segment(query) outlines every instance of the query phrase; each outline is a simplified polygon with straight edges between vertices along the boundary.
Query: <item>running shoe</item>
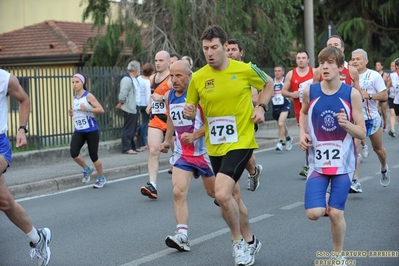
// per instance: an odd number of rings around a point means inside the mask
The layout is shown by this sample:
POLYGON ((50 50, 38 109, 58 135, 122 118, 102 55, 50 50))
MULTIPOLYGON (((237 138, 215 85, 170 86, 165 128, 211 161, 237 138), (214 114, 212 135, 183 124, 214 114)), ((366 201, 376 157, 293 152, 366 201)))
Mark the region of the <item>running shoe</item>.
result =
POLYGON ((367 158, 369 155, 368 146, 366 143, 363 147, 362 145, 362 154, 363 158, 367 158))
POLYGON ((388 172, 388 166, 387 164, 387 169, 385 171, 381 171, 381 173, 380 184, 384 187, 388 186, 390 183, 390 176, 388 172))
POLYGON ((141 189, 141 194, 145 196, 147 196, 151 199, 157 199, 157 191, 153 185, 149 182, 147 182, 146 186, 142 186, 141 189))
POLYGON ((390 130, 389 132, 389 136, 394 137, 392 138, 396 137, 395 131, 390 130))
POLYGON ((359 181, 357 180, 352 180, 352 183, 351 184, 349 193, 362 193, 362 187, 359 181))
POLYGON ((165 243, 168 247, 177 249, 179 251, 190 251, 190 245, 187 236, 183 234, 178 232, 178 233, 172 236, 170 235, 166 237, 165 242, 165 243))
POLYGON ((283 143, 281 139, 277 144, 276 147, 276 151, 282 151, 283 149, 283 143))
POLYGON ((35 244, 34 245, 31 241, 30 244, 31 249, 32 247, 30 254, 31 259, 32 259, 37 256, 38 264, 40 266, 44 266, 48 265, 49 261, 50 261, 51 253, 50 249, 48 245, 51 239, 51 233, 50 229, 46 228, 41 228, 43 229, 38 229, 37 231, 40 237, 40 241, 35 244))
POLYGON ((286 138, 286 145, 285 149, 288 151, 290 151, 292 148, 293 138, 289 136, 286 138))
POLYGON ((173 166, 171 166, 168 171, 169 174, 172 174, 173 172, 173 166))
POLYGON ((309 167, 306 165, 304 165, 302 171, 298 174, 305 177, 309 176, 308 175, 309 167))
POLYGON ((98 178, 93 186, 93 188, 103 188, 104 186, 107 182, 106 178, 103 176, 102 176, 98 177, 98 178))
POLYGON ((261 242, 254 236, 254 243, 252 244, 248 244, 248 248, 250 252, 251 255, 253 256, 258 253, 262 246, 261 242))
POLYGON ((326 217, 330 216, 329 215, 328 205, 325 210, 325 212, 324 216, 326 217))
POLYGON ((87 183, 90 179, 90 176, 94 170, 94 169, 88 166, 83 170, 83 176, 82 181, 83 183, 87 183))
POLYGON ((255 174, 253 175, 248 174, 247 189, 248 190, 254 191, 258 188, 260 184, 260 180, 259 179, 263 169, 263 166, 260 164, 256 164, 255 167, 255 174))
POLYGON ((240 242, 236 243, 233 244, 233 256, 235 260, 235 265, 238 266, 246 266, 253 265, 254 263, 254 256, 250 254, 250 251, 246 242, 242 239, 240 242))

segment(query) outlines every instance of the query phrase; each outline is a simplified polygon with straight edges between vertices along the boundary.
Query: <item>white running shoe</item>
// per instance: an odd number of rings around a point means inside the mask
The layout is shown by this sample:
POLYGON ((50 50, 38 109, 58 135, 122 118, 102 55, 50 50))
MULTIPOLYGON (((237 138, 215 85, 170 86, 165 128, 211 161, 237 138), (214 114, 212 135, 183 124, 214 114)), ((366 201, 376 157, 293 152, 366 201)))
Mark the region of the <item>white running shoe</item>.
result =
POLYGON ((283 149, 283 145, 282 141, 279 141, 276 146, 276 151, 282 151, 283 149))
POLYGON ((390 183, 390 176, 388 172, 388 165, 386 165, 386 169, 385 172, 381 171, 381 173, 380 184, 384 187, 388 186, 390 183))
POLYGON ((93 188, 103 188, 104 186, 107 182, 106 178, 103 176, 99 176, 97 180, 93 186, 93 188))
POLYGON ((292 148, 293 138, 289 136, 290 139, 288 140, 286 140, 286 148, 284 148, 288 151, 290 151, 292 148))
POLYGON ((50 260, 51 254, 51 253, 50 249, 48 245, 51 239, 51 233, 50 229, 46 228, 41 228, 43 229, 38 229, 37 231, 40 237, 40 239, 38 243, 34 244, 30 241, 31 250, 30 254, 31 258, 37 257, 37 262, 39 266, 47 266, 50 260))
POLYGON ((358 180, 352 180, 352 182, 350 188, 350 193, 362 193, 362 187, 359 181, 358 183, 358 180))
POLYGON ((254 243, 252 244, 248 244, 248 247, 250 251, 251 256, 252 255, 254 255, 258 253, 262 246, 261 242, 254 236, 254 243))
POLYGON ((165 243, 168 247, 177 249, 179 251, 189 251, 191 250, 190 245, 188 239, 188 237, 182 233, 179 233, 179 232, 173 236, 170 235, 166 237, 165 242, 165 243))
POLYGON ((94 170, 93 168, 89 167, 89 169, 84 169, 83 172, 83 176, 82 181, 83 183, 87 183, 90 179, 90 177, 92 173, 94 170))
POLYGON ((366 143, 363 147, 362 145, 362 154, 363 158, 367 158, 369 155, 368 146, 366 143))
POLYGON ((235 260, 235 265, 238 266, 249 266, 254 264, 254 256, 250 254, 250 251, 246 242, 242 239, 240 242, 236 243, 233 244, 233 256, 235 260))

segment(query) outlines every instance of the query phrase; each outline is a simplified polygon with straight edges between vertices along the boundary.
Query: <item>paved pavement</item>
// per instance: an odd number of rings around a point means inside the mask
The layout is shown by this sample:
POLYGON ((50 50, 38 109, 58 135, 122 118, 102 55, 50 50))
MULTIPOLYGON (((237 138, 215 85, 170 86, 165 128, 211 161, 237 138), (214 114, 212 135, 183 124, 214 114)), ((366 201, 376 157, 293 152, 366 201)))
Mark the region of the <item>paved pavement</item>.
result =
MULTIPOLYGON (((82 170, 71 158, 69 152, 69 147, 65 147, 35 151, 15 153, 12 160, 12 165, 4 175, 10 190, 16 199, 32 196, 54 193, 76 187, 81 186, 82 170)), ((104 174, 108 180, 111 180, 148 172, 147 162, 148 156, 148 150, 134 155, 121 154, 121 147, 120 140, 113 141, 101 142, 99 149, 99 157, 103 164, 104 174)), ((278 136, 277 125, 275 121, 268 121, 261 125, 256 135, 259 148, 269 148, 273 147, 277 144, 278 136)), ((299 141, 299 130, 296 122, 294 118, 287 119, 287 124, 290 134, 294 139, 294 143, 299 141)), ((171 154, 161 154, 160 159, 160 170, 164 170, 170 168, 169 159, 171 154)), ((82 153, 88 165, 93 166, 88 155, 87 148, 83 147, 82 153)), ((94 183, 97 176, 95 171, 89 183, 94 183)))

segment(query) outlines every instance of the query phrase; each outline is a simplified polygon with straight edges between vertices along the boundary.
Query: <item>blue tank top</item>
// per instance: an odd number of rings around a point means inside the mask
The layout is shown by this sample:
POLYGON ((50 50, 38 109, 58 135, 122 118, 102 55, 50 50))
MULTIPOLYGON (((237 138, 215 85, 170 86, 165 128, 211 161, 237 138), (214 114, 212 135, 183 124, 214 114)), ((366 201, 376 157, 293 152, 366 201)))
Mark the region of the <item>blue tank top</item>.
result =
POLYGON ((351 97, 352 87, 342 83, 341 86, 335 94, 329 95, 324 94, 319 83, 310 85, 309 96, 308 123, 308 132, 311 138, 313 146, 307 150, 307 157, 310 168, 320 173, 328 175, 334 175, 350 173, 355 171, 357 156, 354 143, 354 138, 339 125, 337 118, 333 115, 340 112, 343 107, 348 117, 348 121, 354 122, 351 111, 351 97))
POLYGON ((89 112, 82 111, 80 106, 82 102, 86 107, 92 107, 88 101, 86 96, 90 93, 86 90, 79 99, 75 94, 73 101, 73 118, 74 122, 75 132, 89 132, 93 131, 98 130, 98 126, 93 113, 89 112))
POLYGON ((186 97, 187 91, 182 95, 178 97, 175 94, 175 90, 171 89, 169 93, 168 99, 169 109, 169 119, 171 119, 174 125, 176 134, 175 143, 175 148, 174 152, 180 154, 188 156, 197 156, 202 155, 206 153, 205 140, 204 136, 194 141, 193 144, 186 144, 181 140, 181 136, 184 132, 191 133, 196 131, 201 128, 204 124, 204 118, 202 110, 200 106, 198 106, 196 116, 194 120, 188 120, 183 118, 183 109, 186 101, 186 97))
POLYGON ((273 110, 277 111, 284 107, 284 108, 289 105, 290 105, 290 102, 286 97, 282 96, 282 89, 284 84, 285 78, 284 76, 281 81, 282 82, 276 83, 276 78, 273 78, 273 82, 274 84, 273 86, 274 90, 274 94, 272 99, 271 99, 273 110))

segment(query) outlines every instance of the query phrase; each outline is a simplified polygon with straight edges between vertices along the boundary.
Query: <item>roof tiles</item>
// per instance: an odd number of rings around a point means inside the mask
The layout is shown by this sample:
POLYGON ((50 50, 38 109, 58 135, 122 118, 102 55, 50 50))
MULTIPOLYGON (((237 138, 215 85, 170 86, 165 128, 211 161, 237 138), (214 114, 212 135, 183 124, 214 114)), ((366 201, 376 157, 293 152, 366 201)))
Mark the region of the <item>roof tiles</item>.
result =
MULTIPOLYGON (((0 34, 0 58, 30 57, 45 56, 55 56, 64 55, 83 54, 83 46, 89 38, 97 35, 97 29, 92 30, 93 24, 89 23, 68 22, 49 20, 6 33, 0 34)), ((105 34, 106 29, 102 29, 101 34, 105 34)))

